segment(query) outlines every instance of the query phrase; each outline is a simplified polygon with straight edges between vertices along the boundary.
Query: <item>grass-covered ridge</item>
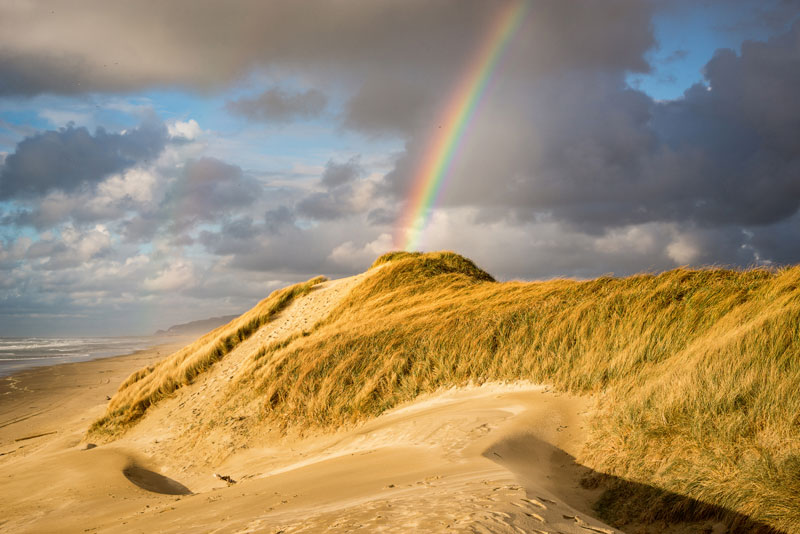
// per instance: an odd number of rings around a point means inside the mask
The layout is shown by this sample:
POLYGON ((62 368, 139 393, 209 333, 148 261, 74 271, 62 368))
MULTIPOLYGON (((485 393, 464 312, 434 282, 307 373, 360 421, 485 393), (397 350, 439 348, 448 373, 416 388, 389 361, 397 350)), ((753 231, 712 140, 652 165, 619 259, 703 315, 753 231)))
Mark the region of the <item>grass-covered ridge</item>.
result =
POLYGON ((422 393, 471 382, 525 379, 552 384, 575 393, 601 393, 600 409, 583 459, 595 468, 724 507, 791 533, 800 529, 800 267, 771 272, 766 270, 678 269, 660 274, 581 281, 514 282, 498 283, 467 260, 453 253, 416 255, 398 254, 375 262, 383 268, 354 289, 347 301, 310 335, 263 352, 249 378, 262 396, 267 417, 290 427, 297 424, 328 426, 370 417, 422 393))
POLYGON ((275 291, 249 311, 233 321, 210 332, 191 344, 153 365, 134 373, 123 382, 107 408, 106 414, 92 425, 89 432, 97 434, 117 434, 142 417, 149 407, 195 379, 199 375, 208 369, 273 318, 296 298, 308 293, 312 287, 326 280, 324 277, 316 277, 308 281, 275 291))
POLYGON ((800 531, 800 266, 777 270, 678 269, 656 275, 640 275, 624 278, 604 277, 589 281, 497 282, 470 261, 453 253, 412 254, 397 253, 377 259, 373 270, 330 315, 309 333, 261 347, 232 385, 230 401, 240 406, 256 401, 261 410, 259 423, 287 427, 331 427, 372 417, 400 403, 440 388, 492 380, 531 380, 576 393, 599 393, 599 408, 582 460, 593 468, 741 513, 785 532, 800 531))

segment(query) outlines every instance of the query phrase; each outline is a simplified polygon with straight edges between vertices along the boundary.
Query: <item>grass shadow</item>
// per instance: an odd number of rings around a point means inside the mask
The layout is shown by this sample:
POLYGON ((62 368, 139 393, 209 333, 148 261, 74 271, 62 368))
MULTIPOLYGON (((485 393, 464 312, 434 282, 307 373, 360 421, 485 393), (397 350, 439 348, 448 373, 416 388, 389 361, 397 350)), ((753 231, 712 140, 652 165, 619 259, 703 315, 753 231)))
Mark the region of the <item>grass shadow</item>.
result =
POLYGON ((598 496, 592 506, 596 516, 607 524, 630 534, 789 534, 727 508, 707 503, 653 486, 598 472, 580 463, 571 455, 529 433, 521 433, 505 437, 484 451, 483 456, 509 469, 529 491, 542 486, 570 506, 579 510, 586 504, 577 501, 593 493, 598 496), (581 497, 574 490, 577 485, 586 490, 581 497), (560 480, 560 485, 551 481, 560 480))

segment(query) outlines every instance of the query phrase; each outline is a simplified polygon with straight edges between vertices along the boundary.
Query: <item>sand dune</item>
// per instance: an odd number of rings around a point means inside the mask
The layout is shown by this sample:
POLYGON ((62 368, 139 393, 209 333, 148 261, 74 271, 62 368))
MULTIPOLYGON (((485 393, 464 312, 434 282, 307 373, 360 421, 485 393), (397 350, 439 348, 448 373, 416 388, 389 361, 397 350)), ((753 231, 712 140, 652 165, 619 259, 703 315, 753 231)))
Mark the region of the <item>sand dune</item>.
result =
MULTIPOLYGON (((323 284, 259 330, 204 377, 154 408, 123 440, 97 446, 81 441, 88 422, 102 410, 101 396, 85 385, 108 372, 98 361, 72 367, 77 377, 83 365, 85 379, 45 392, 47 379, 33 373, 13 379, 15 389, 39 381, 29 398, 34 403, 57 394, 69 398, 69 414, 53 413, 44 426, 26 426, 24 408, 8 394, 0 408, 8 424, 0 460, 0 496, 4 505, 0 530, 10 532, 406 532, 615 532, 591 516, 590 503, 597 496, 577 484, 583 470, 570 459, 581 445, 588 400, 556 395, 532 384, 492 385, 440 392, 396 409, 368 423, 336 433, 299 438, 249 437, 250 447, 226 448, 232 429, 223 425, 219 430, 220 445, 213 435, 200 440, 187 438, 196 406, 226 393, 224 385, 257 344, 306 328, 329 312, 360 277, 323 284), (33 439, 22 449, 12 436, 43 430, 56 432, 33 439)), ((129 362, 131 371, 142 364, 141 359, 129 362)), ((54 381, 64 374, 49 373, 54 381)))
POLYGON ((306 330, 333 310, 356 284, 375 270, 359 276, 321 284, 294 302, 199 377, 151 407, 135 426, 111 443, 87 442, 87 425, 105 411, 107 397, 128 374, 162 357, 157 353, 78 364, 62 369, 40 369, 9 378, 0 389, 0 532, 97 532, 254 533, 360 532, 603 533, 619 532, 594 517, 592 507, 601 490, 583 488, 580 480, 590 471, 574 461, 585 441, 594 399, 554 393, 548 387, 525 382, 485 384, 439 391, 394 408, 369 421, 332 432, 281 432, 243 423, 255 406, 237 405, 231 386, 261 345, 306 330), (226 406, 225 417, 210 423, 208 406, 226 406))

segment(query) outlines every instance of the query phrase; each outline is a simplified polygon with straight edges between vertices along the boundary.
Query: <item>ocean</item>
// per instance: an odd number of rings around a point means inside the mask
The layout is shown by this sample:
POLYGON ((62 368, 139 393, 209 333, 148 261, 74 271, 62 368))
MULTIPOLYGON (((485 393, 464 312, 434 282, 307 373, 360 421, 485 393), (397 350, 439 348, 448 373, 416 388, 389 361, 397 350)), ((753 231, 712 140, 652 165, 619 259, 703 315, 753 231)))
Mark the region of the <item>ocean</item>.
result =
POLYGON ((16 338, 0 337, 0 377, 9 375, 29 368, 74 362, 78 362, 113 356, 128 354, 135 351, 153 346, 159 343, 159 338, 149 337, 117 337, 45 338, 32 337, 26 338, 16 338))

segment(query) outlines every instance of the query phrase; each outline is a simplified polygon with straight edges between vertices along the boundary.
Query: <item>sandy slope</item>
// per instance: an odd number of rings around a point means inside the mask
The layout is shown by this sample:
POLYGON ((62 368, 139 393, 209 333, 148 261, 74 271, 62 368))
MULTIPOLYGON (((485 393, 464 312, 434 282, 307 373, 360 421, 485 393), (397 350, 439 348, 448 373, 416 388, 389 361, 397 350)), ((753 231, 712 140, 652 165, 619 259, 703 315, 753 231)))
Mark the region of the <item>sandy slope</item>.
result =
POLYGON ((211 487, 192 495, 179 495, 197 489, 157 475, 155 463, 116 443, 87 450, 57 446, 2 466, 2 494, 7 523, 0 528, 20 532, 321 532, 327 529, 357 532, 614 532, 608 527, 592 519, 587 509, 593 495, 577 486, 581 468, 573 464, 568 453, 580 445, 582 414, 587 407, 585 401, 545 392, 542 387, 492 385, 442 393, 387 413, 366 425, 339 434, 294 441, 272 449, 250 449, 205 472, 211 487), (213 470, 232 477, 237 482, 230 486, 212 476, 213 470))
POLYGON ((277 436, 263 434, 261 427, 255 435, 249 432, 252 416, 259 407, 246 404, 239 405, 236 398, 248 373, 245 365, 262 346, 282 339, 299 331, 311 329, 315 323, 329 314, 358 282, 375 271, 370 272, 317 285, 306 295, 296 300, 272 321, 264 325, 248 339, 240 344, 191 385, 181 388, 171 397, 150 408, 145 416, 122 441, 134 449, 162 459, 167 475, 182 479, 190 476, 190 481, 204 489, 209 487, 204 475, 200 481, 192 479, 198 468, 217 464, 237 450, 272 442, 277 436))
MULTIPOLYGON (((245 358, 265 340, 306 328, 325 315, 356 282, 357 278, 328 283, 296 302, 219 363, 205 377, 155 407, 130 434, 113 443, 87 448, 81 437, 89 421, 103 409, 96 392, 84 386, 97 380, 98 368, 86 365, 85 382, 77 381, 71 386, 69 413, 48 427, 59 432, 27 441, 30 447, 18 448, 20 442, 2 441, 0 464, 0 531, 9 532, 382 532, 616 532, 591 517, 589 505, 595 496, 577 484, 583 469, 571 460, 581 445, 588 400, 556 395, 532 384, 492 385, 442 392, 394 410, 366 424, 330 435, 280 439, 277 435, 238 434, 237 419, 222 422, 201 437, 192 433, 203 413, 197 407, 223 401, 245 358), (232 477, 237 483, 231 485, 213 476, 214 472, 232 477)), ((25 411, 19 404, 0 402, 0 412, 7 421, 25 411)), ((142 362, 131 362, 130 372, 142 362)))

